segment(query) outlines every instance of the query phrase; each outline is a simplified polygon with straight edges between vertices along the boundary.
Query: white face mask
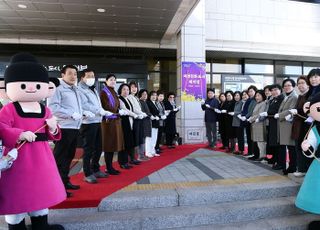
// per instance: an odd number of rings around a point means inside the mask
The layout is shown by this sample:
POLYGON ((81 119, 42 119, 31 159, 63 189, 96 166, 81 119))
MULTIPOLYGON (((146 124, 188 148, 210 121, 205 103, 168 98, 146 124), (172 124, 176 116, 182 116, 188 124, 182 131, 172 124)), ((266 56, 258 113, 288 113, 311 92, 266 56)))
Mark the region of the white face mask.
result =
POLYGON ((87 85, 90 87, 94 85, 95 81, 95 79, 93 78, 88 78, 90 79, 86 79, 85 84, 86 82, 86 86, 87 85))

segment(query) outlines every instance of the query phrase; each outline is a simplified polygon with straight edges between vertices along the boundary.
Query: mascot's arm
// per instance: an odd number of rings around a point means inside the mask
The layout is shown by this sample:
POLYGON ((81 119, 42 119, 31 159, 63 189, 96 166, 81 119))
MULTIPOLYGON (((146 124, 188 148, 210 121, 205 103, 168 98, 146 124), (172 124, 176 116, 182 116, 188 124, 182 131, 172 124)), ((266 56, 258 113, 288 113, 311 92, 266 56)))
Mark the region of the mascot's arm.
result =
POLYGON ((3 145, 10 149, 16 147, 17 144, 19 139, 20 134, 26 130, 21 129, 17 128, 14 127, 14 117, 12 113, 14 109, 12 102, 1 109, 0 114, 0 129, 1 137, 3 141, 3 145))
POLYGON ((313 130, 311 130, 308 135, 307 139, 302 142, 301 146, 303 151, 306 152, 308 151, 308 148, 312 153, 316 148, 317 150, 317 148, 319 144, 319 140, 317 140, 317 138, 313 130))
MULTIPOLYGON (((57 124, 57 128, 54 133, 50 132, 49 128, 47 126, 46 131, 48 138, 48 140, 52 140, 57 141, 61 139, 61 131, 58 125, 57 124)), ((47 106, 46 109, 46 119, 51 118, 52 116, 52 114, 49 108, 47 106)))

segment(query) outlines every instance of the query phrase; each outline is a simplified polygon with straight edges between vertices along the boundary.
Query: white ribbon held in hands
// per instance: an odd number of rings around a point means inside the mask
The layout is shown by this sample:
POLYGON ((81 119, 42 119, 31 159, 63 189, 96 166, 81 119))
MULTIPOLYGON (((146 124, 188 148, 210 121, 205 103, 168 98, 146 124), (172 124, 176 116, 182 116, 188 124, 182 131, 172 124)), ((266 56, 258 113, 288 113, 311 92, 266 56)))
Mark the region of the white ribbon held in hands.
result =
POLYGON ((289 111, 292 115, 296 115, 297 113, 297 109, 290 109, 289 111))
POLYGON ((210 108, 210 105, 206 104, 204 105, 208 108, 210 108))
POLYGON ((119 110, 119 114, 120 116, 124 116, 128 115, 128 112, 122 109, 119 110))
POLYGON ((74 112, 71 116, 72 119, 76 120, 80 120, 82 118, 81 114, 80 114, 76 112, 74 112))
POLYGON ((228 112, 229 115, 234 116, 234 112, 228 112))
POLYGON ((221 111, 220 110, 215 108, 214 111, 219 114, 221 114, 221 111))
POLYGON ((100 113, 101 116, 109 116, 113 115, 113 113, 105 110, 101 108, 100 113))
POLYGON ((263 112, 258 115, 261 117, 267 117, 268 115, 268 113, 267 112, 263 112))
POLYGON ((95 116, 95 114, 89 111, 83 111, 83 115, 87 118, 94 118, 95 116))
POLYGON ((291 114, 290 114, 286 116, 285 115, 285 120, 290 122, 291 120, 292 122, 293 118, 291 114))

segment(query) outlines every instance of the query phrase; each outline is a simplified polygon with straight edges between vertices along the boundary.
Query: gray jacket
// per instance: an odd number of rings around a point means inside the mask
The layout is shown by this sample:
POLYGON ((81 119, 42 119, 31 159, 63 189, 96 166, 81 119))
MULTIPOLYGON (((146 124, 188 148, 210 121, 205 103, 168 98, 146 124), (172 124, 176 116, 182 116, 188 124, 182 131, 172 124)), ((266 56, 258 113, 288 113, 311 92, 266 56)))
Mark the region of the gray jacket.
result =
POLYGON ((240 127, 241 122, 239 118, 237 117, 240 113, 241 115, 242 109, 244 103, 241 99, 241 101, 237 101, 235 104, 234 110, 234 114, 232 124, 233 127, 240 127))
POLYGON ((83 110, 93 112, 96 116, 93 118, 87 118, 82 120, 82 123, 85 124, 101 123, 102 119, 102 117, 100 114, 100 112, 102 108, 100 98, 98 93, 96 89, 92 90, 84 82, 80 81, 79 83, 79 87, 78 87, 80 94, 81 98, 82 108, 83 110))
POLYGON ((285 97, 280 106, 278 111, 279 115, 278 124, 278 140, 281 146, 282 145, 286 145, 293 146, 295 145, 295 141, 291 138, 292 126, 292 122, 285 120, 285 116, 289 115, 290 114, 289 110, 295 108, 297 102, 298 96, 295 91, 294 89, 291 94, 287 96, 285 94, 285 97))
POLYGON ((79 129, 83 120, 74 120, 71 115, 75 112, 82 114, 82 108, 80 95, 77 86, 71 86, 66 83, 61 79, 60 84, 56 89, 56 92, 52 97, 48 99, 48 105, 52 112, 55 117, 56 115, 59 124, 61 128, 68 129, 79 129))

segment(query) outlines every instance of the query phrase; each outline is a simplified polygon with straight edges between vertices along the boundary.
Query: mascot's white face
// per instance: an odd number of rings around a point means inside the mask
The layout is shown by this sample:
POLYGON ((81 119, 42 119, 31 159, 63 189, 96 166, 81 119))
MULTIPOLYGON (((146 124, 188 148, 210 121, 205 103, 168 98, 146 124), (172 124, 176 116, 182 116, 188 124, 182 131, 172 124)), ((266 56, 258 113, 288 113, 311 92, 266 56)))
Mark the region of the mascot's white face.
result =
POLYGON ((47 97, 49 93, 49 84, 44 82, 28 81, 21 81, 17 82, 11 82, 7 83, 6 88, 6 92, 9 99, 14 102, 35 102, 47 98, 47 97))

